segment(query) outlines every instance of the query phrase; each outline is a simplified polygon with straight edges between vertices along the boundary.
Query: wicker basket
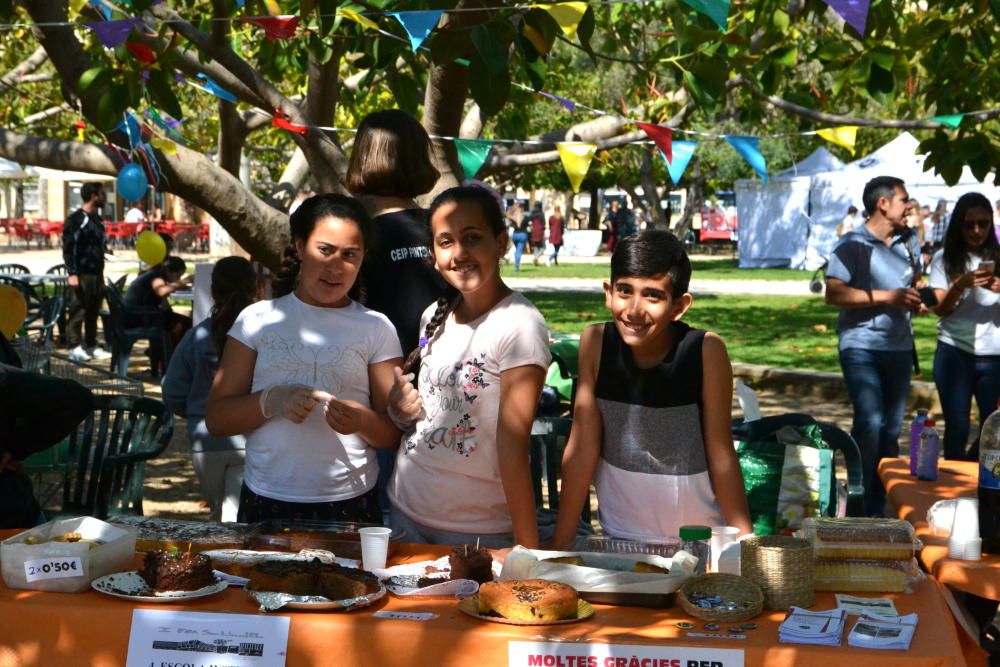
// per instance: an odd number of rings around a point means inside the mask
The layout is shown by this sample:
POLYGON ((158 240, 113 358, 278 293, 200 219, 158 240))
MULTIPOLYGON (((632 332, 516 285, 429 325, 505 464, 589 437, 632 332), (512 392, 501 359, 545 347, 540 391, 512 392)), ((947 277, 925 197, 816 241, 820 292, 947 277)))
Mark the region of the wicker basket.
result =
POLYGON ((742 576, 721 573, 697 576, 685 581, 680 590, 681 606, 687 614, 703 620, 717 622, 737 622, 749 620, 762 612, 764 596, 759 587, 751 580, 742 576), (750 602, 750 607, 732 611, 717 609, 707 609, 699 607, 690 601, 690 596, 696 592, 708 595, 722 595, 725 601, 750 602))
POLYGON ((741 545, 741 573, 755 582, 763 592, 765 609, 784 610, 791 606, 810 607, 814 602, 814 589, 813 552, 811 543, 802 539, 776 535, 754 537, 743 541, 741 545))

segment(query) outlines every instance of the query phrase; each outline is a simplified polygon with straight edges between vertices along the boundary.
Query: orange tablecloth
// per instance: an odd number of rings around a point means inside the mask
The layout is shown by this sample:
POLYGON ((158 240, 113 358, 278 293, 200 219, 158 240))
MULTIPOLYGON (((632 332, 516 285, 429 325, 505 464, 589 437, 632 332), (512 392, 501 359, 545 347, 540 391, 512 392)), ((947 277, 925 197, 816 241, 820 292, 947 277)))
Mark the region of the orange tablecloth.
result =
MULTIPOLYGON (((416 601, 389 596, 374 608, 438 614, 428 622, 374 618, 370 608, 349 613, 291 612, 287 666, 321 665, 426 666, 468 665, 508 667, 508 641, 594 642, 743 649, 747 666, 815 665, 822 667, 849 662, 852 667, 882 667, 888 662, 897 666, 967 665, 953 619, 933 580, 926 579, 909 595, 891 595, 900 614, 917 612, 921 620, 908 652, 863 650, 846 646, 846 633, 855 621, 850 618, 842 647, 825 647, 778 643, 777 632, 783 613, 767 612, 754 620, 760 627, 747 633, 748 640, 709 640, 689 638, 675 625, 678 620, 690 620, 679 608, 660 610, 595 605, 596 615, 584 622, 559 626, 518 627, 476 620, 458 611, 454 602, 445 600, 416 601)), ((88 665, 95 667, 124 665, 134 607, 257 614, 256 607, 242 590, 232 588, 219 594, 181 604, 139 605, 92 591, 79 594, 56 594, 8 589, 0 584, 0 665, 88 665)), ((402 545, 394 562, 412 562, 440 557, 446 550, 422 545, 402 545)), ((817 594, 815 609, 829 609, 836 605, 832 594, 817 594)))
POLYGON ((1000 555, 984 554, 981 561, 966 561, 949 558, 947 554, 947 537, 933 535, 926 520, 927 510, 938 500, 951 498, 976 496, 978 468, 976 462, 942 461, 937 481, 923 481, 910 476, 908 459, 883 459, 879 468, 879 473, 889 497, 899 516, 912 524, 924 545, 919 558, 927 570, 941 582, 959 590, 993 600, 1000 600, 1000 555))

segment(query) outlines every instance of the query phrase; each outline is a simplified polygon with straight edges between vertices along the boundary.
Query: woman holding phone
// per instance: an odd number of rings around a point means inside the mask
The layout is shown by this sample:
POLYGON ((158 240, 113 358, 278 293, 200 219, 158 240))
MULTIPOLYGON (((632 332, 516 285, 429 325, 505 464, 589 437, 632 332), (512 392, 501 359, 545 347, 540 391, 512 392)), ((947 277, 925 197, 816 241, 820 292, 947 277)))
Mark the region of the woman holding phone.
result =
POLYGON ((1000 255, 1000 245, 995 234, 992 206, 986 197, 977 193, 966 193, 957 202, 941 249, 932 258, 930 269, 930 285, 938 301, 934 309, 940 318, 937 350, 934 363, 934 377, 945 419, 944 452, 946 459, 977 460, 979 439, 967 453, 970 426, 969 414, 972 397, 976 398, 981 422, 997 408, 997 401, 1000 396, 1000 281, 996 270, 1000 255))

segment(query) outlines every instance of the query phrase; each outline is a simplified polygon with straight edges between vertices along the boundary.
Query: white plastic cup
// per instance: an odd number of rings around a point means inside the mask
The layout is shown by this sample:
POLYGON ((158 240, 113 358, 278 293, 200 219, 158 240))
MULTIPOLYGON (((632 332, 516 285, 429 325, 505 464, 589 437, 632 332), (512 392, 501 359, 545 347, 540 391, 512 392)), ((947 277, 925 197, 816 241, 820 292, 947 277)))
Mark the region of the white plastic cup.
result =
POLYGON ((726 545, 736 542, 739 536, 740 529, 732 526, 712 526, 711 549, 711 572, 719 572, 719 558, 725 549, 726 545))
POLYGON ((386 564, 391 527, 366 527, 359 529, 361 545, 363 568, 368 571, 385 568, 386 564))
POLYGON ((977 500, 972 498, 959 498, 956 503, 950 539, 962 542, 968 542, 980 538, 980 533, 977 500))

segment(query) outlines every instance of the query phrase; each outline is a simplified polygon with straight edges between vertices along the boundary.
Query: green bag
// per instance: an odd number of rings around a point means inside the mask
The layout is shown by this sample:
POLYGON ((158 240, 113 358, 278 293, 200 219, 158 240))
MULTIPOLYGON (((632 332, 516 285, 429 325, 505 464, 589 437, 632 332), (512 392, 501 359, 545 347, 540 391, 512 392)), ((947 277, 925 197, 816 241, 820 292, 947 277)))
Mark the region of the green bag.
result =
POLYGON ((801 527, 803 518, 828 515, 833 481, 833 452, 823 441, 820 427, 815 424, 797 426, 783 426, 766 439, 739 442, 737 449, 754 530, 756 535, 790 534, 801 527))

